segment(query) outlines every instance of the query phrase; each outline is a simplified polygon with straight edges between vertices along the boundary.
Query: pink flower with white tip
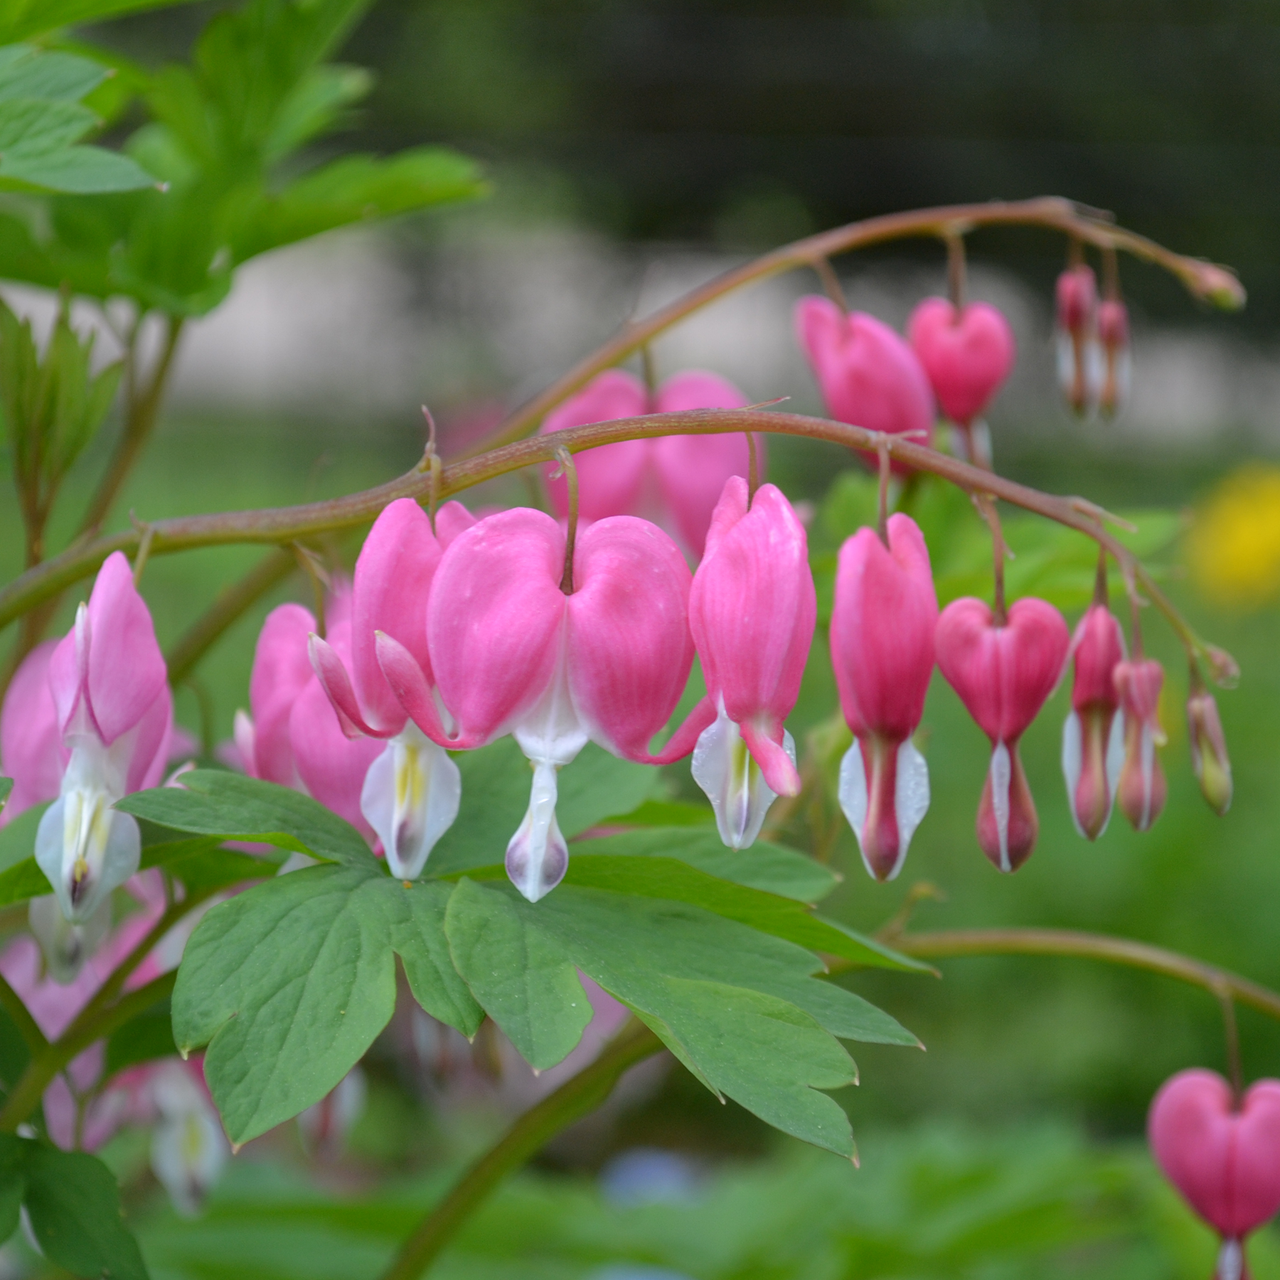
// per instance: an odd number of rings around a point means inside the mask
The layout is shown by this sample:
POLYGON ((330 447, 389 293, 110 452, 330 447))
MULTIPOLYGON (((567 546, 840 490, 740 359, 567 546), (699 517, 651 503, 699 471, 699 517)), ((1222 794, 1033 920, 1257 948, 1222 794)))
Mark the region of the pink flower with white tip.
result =
POLYGON ((685 686, 694 653, 688 629, 689 570, 674 541, 653 524, 630 516, 610 517, 590 525, 577 537, 569 595, 563 589, 567 537, 558 523, 542 512, 519 508, 491 515, 459 536, 447 549, 437 569, 428 604, 427 633, 436 689, 453 722, 447 729, 426 671, 406 646, 384 632, 377 637, 379 662, 409 715, 434 742, 454 748, 475 748, 511 732, 535 769, 529 809, 507 849, 506 866, 514 885, 532 902, 558 885, 567 868, 568 848, 556 822, 557 774, 590 739, 622 758, 654 763, 647 744, 668 720, 685 686))
MULTIPOLYGON (((581 452, 575 458, 579 484, 579 516, 586 522, 623 514, 648 515, 670 530, 695 557, 701 556, 712 513, 728 476, 748 474, 749 452, 746 437, 740 434, 674 435, 625 441, 581 452)), ((751 403, 735 386, 713 373, 691 370, 673 376, 651 394, 634 375, 614 368, 599 375, 545 418, 540 431, 547 433, 581 425, 624 418, 701 409, 736 409, 751 403)), ((562 519, 568 512, 567 484, 563 479, 549 479, 550 500, 562 519)))
MULTIPOLYGON (((872 431, 901 436, 925 446, 931 442, 934 423, 934 399, 927 375, 912 347, 890 327, 867 313, 846 313, 824 296, 803 297, 796 306, 795 318, 799 340, 817 377, 829 413, 836 419, 872 431)), ((906 470, 895 462, 895 470, 906 470)))
POLYGON ((998 623, 988 604, 973 597, 952 601, 941 614, 936 633, 936 656, 940 669, 994 748, 976 820, 980 848, 1000 871, 1014 872, 1032 852, 1038 832, 1038 817, 1018 754, 1018 742, 1054 689, 1062 671, 1071 638, 1059 610, 1035 597, 1015 601, 1004 623, 998 623))
POLYGON ((1062 765, 1074 824, 1080 834, 1093 841, 1107 827, 1125 755, 1124 721, 1115 676, 1126 655, 1120 625, 1104 602, 1092 604, 1078 624, 1073 638, 1074 668, 1071 711, 1063 726, 1062 765))
POLYGON ((1245 1237, 1280 1212, 1280 1080, 1257 1080, 1238 1100, 1226 1080, 1213 1071, 1191 1068, 1175 1075, 1162 1086, 1153 1100, 1148 1117, 1148 1137, 1155 1160, 1193 1210, 1223 1237, 1214 1280, 1247 1280, 1245 1237))
POLYGON ((126 794, 158 785, 166 762, 172 728, 172 707, 165 666, 146 604, 136 590, 128 561, 117 551, 103 563, 87 605, 79 606, 73 630, 56 646, 49 659, 48 678, 63 747, 68 754, 58 797, 41 818, 34 855, 53 887, 64 917, 74 924, 84 924, 111 891, 129 879, 138 868, 142 846, 136 819, 111 807, 126 794))
POLYGON ((915 309, 907 326, 911 344, 924 368, 941 409, 951 421, 965 428, 981 417, 1013 367, 1016 351, 1013 333, 1003 314, 988 303, 976 302, 958 308, 946 298, 934 297, 923 300, 915 309))
POLYGON ((844 715, 856 739, 840 765, 839 797, 871 876, 879 880, 892 880, 901 869, 911 838, 928 807, 930 797, 927 764, 910 739, 920 721, 934 663, 938 610, 927 547, 916 523, 900 512, 887 521, 888 546, 870 527, 858 530, 840 549, 830 634, 832 660, 844 715))
POLYGON ((1123 813, 1137 830, 1144 831, 1150 828, 1162 810, 1167 796, 1167 782, 1155 749, 1167 740, 1160 723, 1158 712, 1160 692, 1163 682, 1163 669, 1158 661, 1138 659, 1117 664, 1113 677, 1124 720, 1124 758, 1117 785, 1117 800, 1123 813))
POLYGON ((1096 277, 1088 264, 1080 263, 1062 272, 1058 278, 1055 292, 1056 310, 1057 366, 1059 386, 1067 405, 1077 414, 1085 414, 1093 402, 1099 380, 1096 334, 1098 307, 1096 277))
POLYGON ((461 795, 461 777, 457 766, 442 747, 427 737, 408 717, 377 662, 378 635, 384 635, 399 644, 419 668, 429 685, 434 681, 427 641, 427 603, 443 551, 454 536, 476 523, 460 504, 450 503, 438 514, 439 539, 422 507, 407 497, 388 504, 375 522, 356 562, 352 592, 349 659, 344 661, 332 644, 312 635, 309 652, 312 665, 348 737, 387 742, 364 774, 359 809, 382 843, 390 870, 398 879, 411 880, 420 876, 432 849, 456 819, 461 795))
POLYGON ((662 760, 676 759, 693 745, 692 775, 713 803, 721 839, 731 848, 748 848, 756 839, 768 809, 777 795, 795 796, 800 788, 793 741, 783 725, 797 698, 816 622, 816 599, 804 528, 787 498, 774 485, 763 485, 749 502, 746 482, 734 476, 725 485, 708 533, 705 556, 695 575, 689 599, 689 622, 708 692, 662 753, 662 760))

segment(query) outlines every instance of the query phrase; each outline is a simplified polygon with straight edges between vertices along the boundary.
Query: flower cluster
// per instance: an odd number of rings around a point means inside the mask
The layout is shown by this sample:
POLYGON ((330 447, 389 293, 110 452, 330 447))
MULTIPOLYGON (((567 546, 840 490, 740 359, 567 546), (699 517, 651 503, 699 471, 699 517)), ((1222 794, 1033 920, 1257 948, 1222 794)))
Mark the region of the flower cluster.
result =
POLYGON ((1095 272, 1086 264, 1079 261, 1060 274, 1056 288, 1056 320, 1059 387, 1068 406, 1080 416, 1095 410, 1112 417, 1128 397, 1131 365, 1128 310, 1115 292, 1099 301, 1095 272))

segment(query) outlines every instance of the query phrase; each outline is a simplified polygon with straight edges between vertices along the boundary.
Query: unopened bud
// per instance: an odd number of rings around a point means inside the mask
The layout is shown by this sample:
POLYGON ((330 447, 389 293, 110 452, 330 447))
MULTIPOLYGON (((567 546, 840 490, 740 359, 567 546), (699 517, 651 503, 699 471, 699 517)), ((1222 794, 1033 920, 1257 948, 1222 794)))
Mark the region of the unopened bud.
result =
POLYGON ((1131 363, 1128 313, 1124 303, 1116 299, 1108 299, 1099 304, 1097 316, 1097 333, 1103 356, 1102 382, 1098 395, 1099 408, 1105 416, 1114 416, 1127 400, 1131 381, 1131 363))
POLYGON ((1124 734, 1124 760, 1118 781, 1116 798, 1121 810, 1137 831, 1148 830, 1163 809, 1167 796, 1167 783, 1156 749, 1167 742, 1158 720, 1158 703, 1163 680, 1163 669, 1157 661, 1149 659, 1118 664, 1113 675, 1123 714, 1124 734))
POLYGON ((1076 629, 1074 640, 1074 671, 1071 712, 1063 728, 1062 763, 1073 820, 1079 833, 1091 840, 1098 838, 1108 823, 1123 758, 1122 722, 1117 713, 1119 702, 1113 673, 1124 657, 1123 639, 1119 624, 1104 602, 1090 606, 1076 629))
POLYGON ((1081 263, 1067 269, 1059 276, 1056 287, 1058 366, 1059 383, 1066 403, 1077 414, 1086 414, 1092 399, 1092 367, 1095 361, 1095 330, 1097 311, 1097 291, 1094 273, 1086 264, 1081 263))
POLYGON ((1190 744, 1193 767, 1205 798, 1213 810, 1221 816, 1227 812, 1231 803, 1233 787, 1231 768, 1222 727, 1215 699, 1206 689, 1193 690, 1187 704, 1190 744))
POLYGON ((996 868, 1005 872, 1015 872, 1029 857, 1035 846, 1038 834, 1038 816, 1015 742, 1012 748, 1000 741, 994 748, 978 811, 976 828, 979 846, 996 868))

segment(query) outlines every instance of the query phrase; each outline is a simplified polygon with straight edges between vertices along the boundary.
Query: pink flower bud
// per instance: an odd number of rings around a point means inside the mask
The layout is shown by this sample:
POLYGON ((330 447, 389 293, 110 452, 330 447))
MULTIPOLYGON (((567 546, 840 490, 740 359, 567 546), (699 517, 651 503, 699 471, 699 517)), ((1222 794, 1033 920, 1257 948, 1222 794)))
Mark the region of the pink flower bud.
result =
MULTIPOLYGON (((579 515, 584 522, 625 514, 648 516, 672 533, 695 558, 701 556, 712 513, 728 476, 748 474, 749 456, 745 435, 737 434, 668 436, 620 442, 581 452, 574 457, 579 481, 579 515)), ((637 377, 614 368, 599 375, 545 418, 540 431, 546 433, 580 425, 656 413, 672 413, 704 408, 743 408, 750 402, 736 387, 714 373, 692 370, 672 376, 651 397, 637 377)), ((563 519, 568 510, 567 484, 563 478, 547 479, 552 506, 563 519)), ((557 464, 547 465, 549 478, 557 464)))
POLYGON ((1176 1074, 1162 1086, 1153 1100, 1148 1117, 1148 1139, 1156 1161, 1193 1210, 1224 1237, 1224 1248, 1220 1255, 1218 1277, 1239 1280, 1244 1276, 1243 1239, 1280 1211, 1280 1080, 1260 1079, 1246 1090, 1237 1107, 1230 1085, 1215 1072, 1195 1068, 1176 1074))
POLYGON ((1124 757, 1124 719, 1118 714, 1119 702, 1114 673, 1124 657, 1124 640, 1119 624, 1104 604, 1095 604, 1088 609, 1077 627, 1072 643, 1075 665, 1071 711, 1063 727, 1062 762, 1071 813, 1078 833, 1093 841, 1106 829, 1124 757))
POLYGON ((1103 355, 1102 382, 1098 397, 1100 410, 1107 416, 1112 416, 1119 411, 1128 396, 1131 377, 1131 363, 1128 313, 1124 303, 1117 299, 1108 299, 1100 302, 1097 313, 1097 336, 1103 355))
POLYGON ((52 654, 59 642, 51 639, 32 650, 17 669, 0 708, 0 775, 14 779, 13 791, 0 814, 0 828, 33 805, 52 800, 58 795, 69 754, 63 743, 48 675, 52 654))
POLYGON ((816 622, 816 599, 804 528, 785 496, 774 485, 762 485, 749 505, 746 482, 735 476, 726 482, 708 534, 704 558, 694 578, 689 602, 689 621, 706 682, 707 696, 672 740, 662 758, 677 758, 697 731, 692 773, 712 801, 722 839, 732 848, 751 845, 775 796, 798 794, 800 786, 792 742, 782 725, 796 701, 816 622))
POLYGON ((1206 689, 1192 690, 1187 703, 1190 743, 1193 766, 1203 794, 1212 809, 1221 816, 1227 812, 1231 804, 1233 787, 1231 767, 1216 701, 1206 689))
POLYGON ((257 641, 249 686, 250 716, 238 710, 235 721, 235 741, 241 765, 248 775, 289 787, 299 786, 289 729, 291 712, 301 693, 315 679, 307 654, 307 638, 315 629, 315 620, 310 611, 295 603, 281 604, 267 615, 257 641))
POLYGON ((379 636, 379 661, 407 711, 435 742, 465 749, 511 732, 535 768, 528 815, 507 848, 507 868, 515 885, 533 902, 554 888, 567 868, 568 850, 555 819, 556 771, 571 762, 589 738, 621 757, 649 762, 648 743, 671 715, 686 683, 694 652, 688 629, 689 570, 673 541, 651 523, 628 516, 606 518, 581 531, 575 547, 572 595, 561 591, 566 536, 557 522, 543 513, 522 508, 491 515, 460 536, 444 553, 429 597, 427 629, 440 698, 456 722, 456 733, 447 736, 423 674, 404 646, 385 634, 379 636))
POLYGON ((874 317, 860 312, 845 314, 832 301, 819 295, 801 298, 794 313, 799 341, 814 370, 830 415, 835 419, 873 431, 902 436, 925 446, 931 442, 934 422, 934 402, 929 380, 915 352, 895 331, 874 317))
POLYGON ((947 299, 934 297, 923 300, 913 311, 908 327, 911 344, 925 370, 942 411, 956 424, 967 426, 984 412, 1013 367, 1016 349, 1012 330, 1001 312, 987 303, 975 302, 959 310, 947 299))
POLYGON ((927 549, 919 527, 905 514, 895 514, 888 519, 888 548, 872 528, 861 529, 844 543, 839 556, 830 634, 832 659, 844 716, 856 739, 841 763, 839 799, 854 831, 867 869, 876 879, 889 880, 899 874, 912 836, 929 805, 928 766, 910 739, 920 721, 934 663, 934 638, 939 613, 927 549))
POLYGON ((1096 352, 1095 347, 1095 330, 1097 311, 1097 291, 1095 274, 1087 264, 1081 263, 1064 271, 1058 278, 1056 290, 1058 362, 1059 384, 1067 404, 1077 414, 1086 413, 1094 397, 1096 352))
POLYGON ((1057 684, 1071 642, 1067 626, 1058 610, 1041 599, 1025 598, 1013 603, 1004 626, 996 625, 990 607, 973 597, 954 601, 941 613, 935 637, 938 667, 994 747, 978 814, 977 835, 984 853, 1001 871, 1015 871, 1032 852, 1038 832, 1038 819, 1017 751, 1018 741, 1057 684))
POLYGON ((1143 831, 1149 829, 1163 809, 1167 794, 1167 782, 1156 751, 1166 740, 1158 719, 1159 696, 1163 680, 1163 670, 1158 661, 1148 660, 1118 663, 1113 674, 1123 716, 1125 743, 1125 753, 1117 788, 1117 800, 1122 811, 1136 830, 1143 831))

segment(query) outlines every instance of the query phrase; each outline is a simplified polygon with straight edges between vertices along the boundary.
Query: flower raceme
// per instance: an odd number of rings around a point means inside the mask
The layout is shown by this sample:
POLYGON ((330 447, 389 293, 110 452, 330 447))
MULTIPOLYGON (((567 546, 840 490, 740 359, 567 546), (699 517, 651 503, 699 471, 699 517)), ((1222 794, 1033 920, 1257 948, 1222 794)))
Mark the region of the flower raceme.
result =
POLYGON ((1062 762, 1071 814, 1078 833, 1093 841, 1106 829, 1125 757, 1125 731, 1115 673, 1125 658, 1123 636, 1118 622, 1104 603, 1093 603, 1079 622, 1073 638, 1074 673, 1071 710, 1063 727, 1062 762))
POLYGON ((1136 830, 1148 830, 1163 809, 1167 794, 1167 782, 1155 749, 1167 742, 1158 717, 1159 698, 1163 680, 1163 669, 1158 661, 1137 659, 1118 663, 1113 676, 1124 722, 1124 758, 1117 785, 1116 797, 1122 811, 1136 830))
POLYGON ((917 524, 901 512, 888 518, 886 545, 872 528, 862 528, 845 542, 839 554, 830 636, 832 659, 843 712, 856 740, 842 760, 838 796, 855 834, 868 872, 878 880, 892 880, 901 869, 912 836, 929 805, 928 766, 910 739, 920 721, 934 663, 938 609, 927 548, 917 524))
POLYGON ((835 419, 873 431, 902 436, 922 445, 931 443, 934 421, 934 401, 928 378, 911 346, 891 328, 869 314, 857 312, 846 314, 825 296, 802 297, 795 310, 798 338, 814 370, 828 410, 835 419))
POLYGON ((955 423, 965 428, 981 417, 1014 366, 1016 347, 1012 330, 1002 313, 987 303, 977 302, 958 308, 946 298, 934 297, 923 300, 913 311, 908 327, 909 340, 925 371, 942 412, 955 423))
MULTIPOLYGON (((615 515, 648 515, 673 534, 695 559, 701 556, 712 514, 728 476, 748 474, 749 456, 746 436, 735 434, 680 435, 624 441, 581 452, 575 459, 580 485, 579 516, 588 522, 615 515)), ((713 373, 691 370, 674 375, 651 394, 634 375, 614 368, 599 375, 545 419, 540 430, 547 433, 581 425, 648 414, 746 407, 750 402, 735 386, 713 373)), ((568 514, 567 483, 562 479, 547 480, 553 507, 562 519, 568 514)))
POLYGON ((694 739, 692 774, 713 803, 721 839, 732 848, 745 848, 755 841, 767 810, 777 795, 794 796, 800 790, 793 740, 782 727, 797 698, 817 619, 815 589, 808 561, 806 532, 790 503, 776 486, 765 484, 750 500, 746 484, 739 476, 727 480, 709 530, 704 557, 694 577, 689 602, 689 622, 708 692, 670 742, 660 759, 679 759, 694 739))
POLYGON ((507 849, 506 866, 513 883, 532 902, 558 885, 568 867, 568 848, 556 820, 557 771, 571 762, 589 739, 622 758, 655 763, 647 744, 670 717, 687 681, 693 654, 688 621, 690 572, 676 544, 658 526, 634 516, 600 519, 578 534, 572 562, 572 594, 562 591, 567 539, 560 525, 544 513, 520 507, 490 515, 458 536, 440 558, 427 604, 427 638, 432 676, 404 643, 384 631, 377 636, 378 662, 408 715, 433 742, 458 750, 478 747, 511 732, 535 770, 529 808, 507 849))
POLYGON ((1061 273, 1056 284, 1056 321, 1057 367, 1059 386, 1067 405, 1077 414, 1084 415, 1092 405, 1098 380, 1096 334, 1098 306, 1096 278, 1088 264, 1078 263, 1061 273))
POLYGON ((434 683, 427 641, 427 601, 445 546, 475 521, 459 503, 450 503, 437 515, 439 538, 425 512, 412 499, 398 499, 383 510, 371 530, 356 562, 352 589, 349 655, 340 654, 335 645, 312 634, 308 648, 311 663, 343 730, 351 738, 387 742, 363 774, 359 810, 380 839, 391 871, 397 878, 411 880, 420 875, 434 846, 456 818, 461 796, 460 772, 450 757, 409 719, 378 664, 378 635, 388 636, 411 656, 429 687, 434 683))
POLYGON ((989 606, 973 597, 952 601, 941 614, 936 633, 936 654, 940 669, 994 748, 977 818, 977 839, 986 856, 1003 872, 1015 871, 1033 851, 1038 831, 1038 817, 1017 750, 1019 740, 1057 684, 1071 643, 1067 626, 1058 610, 1041 599, 1023 598, 1013 603, 1003 624, 994 617, 989 606))
POLYGON ((1206 1069, 1193 1069, 1178 1073, 1165 1083, 1154 1097, 1148 1119, 1148 1139, 1157 1163, 1194 1211, 1223 1236, 1215 1280, 1247 1280, 1244 1252, 1244 1238, 1280 1211, 1280 1080, 1257 1080, 1237 1101, 1226 1079, 1206 1069))

